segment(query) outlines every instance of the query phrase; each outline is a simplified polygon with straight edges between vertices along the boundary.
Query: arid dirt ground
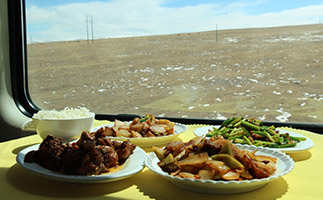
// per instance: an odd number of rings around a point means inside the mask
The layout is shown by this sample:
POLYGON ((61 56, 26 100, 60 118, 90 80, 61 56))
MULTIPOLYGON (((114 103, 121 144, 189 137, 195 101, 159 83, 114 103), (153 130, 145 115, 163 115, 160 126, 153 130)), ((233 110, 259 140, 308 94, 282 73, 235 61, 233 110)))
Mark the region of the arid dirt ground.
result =
POLYGON ((142 37, 98 39, 88 45, 87 40, 44 43, 36 43, 28 45, 28 67, 29 89, 33 101, 42 109, 61 109, 65 107, 85 106, 97 113, 133 113, 143 115, 149 113, 160 116, 221 119, 239 115, 248 116, 270 121, 311 122, 323 123, 323 24, 312 25, 250 29, 225 30, 142 37))

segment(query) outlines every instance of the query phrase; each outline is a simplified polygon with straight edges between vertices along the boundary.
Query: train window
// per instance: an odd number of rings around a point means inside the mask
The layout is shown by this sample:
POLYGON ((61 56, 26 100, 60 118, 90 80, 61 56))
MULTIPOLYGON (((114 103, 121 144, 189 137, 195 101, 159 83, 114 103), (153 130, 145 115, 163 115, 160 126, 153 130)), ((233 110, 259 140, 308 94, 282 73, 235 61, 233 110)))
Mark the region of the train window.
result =
POLYGON ((322 80, 323 46, 322 1, 242 1, 238 0, 226 1, 193 0, 189 1, 111 0, 85 0, 53 1, 25 0, 27 65, 28 89, 31 101, 41 109, 60 109, 66 107, 84 106, 97 113, 108 114, 133 113, 141 115, 150 113, 160 117, 192 118, 207 119, 223 119, 239 115, 254 117, 262 120, 281 122, 321 124, 323 120, 323 97, 322 80))

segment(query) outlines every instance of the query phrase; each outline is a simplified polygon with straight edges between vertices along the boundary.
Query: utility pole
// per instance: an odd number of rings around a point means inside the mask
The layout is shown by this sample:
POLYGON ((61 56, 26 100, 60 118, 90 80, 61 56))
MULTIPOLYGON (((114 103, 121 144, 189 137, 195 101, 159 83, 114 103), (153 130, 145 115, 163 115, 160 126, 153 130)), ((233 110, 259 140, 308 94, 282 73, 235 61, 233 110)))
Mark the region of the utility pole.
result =
POLYGON ((94 39, 93 26, 93 18, 91 14, 91 27, 92 39, 92 43, 94 43, 94 39))
POLYGON ((88 15, 86 15, 86 24, 87 38, 87 42, 89 45, 89 37, 88 24, 88 15))
POLYGON ((92 15, 90 15, 90 19, 89 20, 88 15, 86 15, 86 24, 87 40, 88 45, 89 43, 89 24, 91 25, 91 29, 92 43, 94 43, 94 39, 93 24, 93 19, 92 15))

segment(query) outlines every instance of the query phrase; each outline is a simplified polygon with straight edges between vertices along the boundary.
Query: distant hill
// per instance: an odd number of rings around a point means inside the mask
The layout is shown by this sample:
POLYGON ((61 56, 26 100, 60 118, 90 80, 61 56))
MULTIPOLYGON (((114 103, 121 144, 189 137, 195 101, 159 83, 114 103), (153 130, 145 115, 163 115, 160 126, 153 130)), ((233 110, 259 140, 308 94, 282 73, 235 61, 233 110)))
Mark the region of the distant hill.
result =
POLYGON ((323 115, 323 91, 321 86, 323 73, 323 24, 310 25, 262 28, 224 30, 140 37, 99 39, 88 44, 86 40, 65 42, 37 43, 28 45, 28 73, 31 97, 40 108, 54 109, 83 105, 98 113, 135 113, 143 115, 149 113, 156 115, 201 118, 226 118, 235 115, 246 115, 267 120, 280 121, 315 122, 322 123, 323 115))

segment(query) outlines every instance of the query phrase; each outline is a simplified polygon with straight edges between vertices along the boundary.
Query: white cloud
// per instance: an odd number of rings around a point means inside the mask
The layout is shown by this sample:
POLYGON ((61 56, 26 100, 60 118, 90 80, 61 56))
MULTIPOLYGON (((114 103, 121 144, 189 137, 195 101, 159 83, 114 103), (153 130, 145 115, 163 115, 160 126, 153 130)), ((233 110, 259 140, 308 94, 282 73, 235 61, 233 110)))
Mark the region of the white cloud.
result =
POLYGON ((161 34, 215 30, 217 24, 220 29, 244 28, 253 27, 263 27, 289 25, 306 24, 317 23, 322 20, 323 5, 305 7, 273 13, 268 13, 256 15, 251 15, 246 12, 248 4, 230 4, 226 6, 214 4, 200 4, 195 6, 175 7, 169 7, 163 6, 162 1, 154 0, 142 0, 138 1, 128 0, 115 0, 110 2, 78 3, 46 8, 32 6, 27 10, 28 30, 34 41, 48 41, 86 39, 86 15, 93 17, 94 38, 120 37, 161 34))

